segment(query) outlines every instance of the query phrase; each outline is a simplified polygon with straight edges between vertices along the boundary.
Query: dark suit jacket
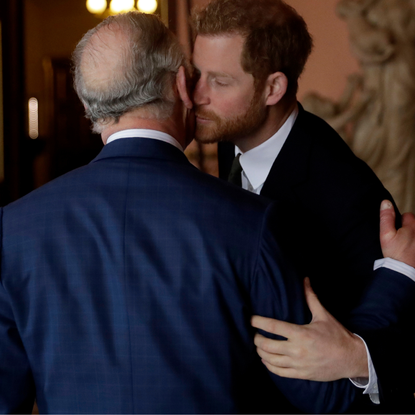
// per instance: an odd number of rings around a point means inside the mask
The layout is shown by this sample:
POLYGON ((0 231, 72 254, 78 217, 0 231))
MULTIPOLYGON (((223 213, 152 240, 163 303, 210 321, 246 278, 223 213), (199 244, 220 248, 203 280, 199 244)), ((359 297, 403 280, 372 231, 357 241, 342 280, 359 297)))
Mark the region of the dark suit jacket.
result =
MULTIPOLYGON (((411 368, 415 369, 412 354, 397 355, 395 338, 384 332, 368 333, 348 322, 352 310, 361 302, 363 294, 372 281, 374 260, 382 258, 379 237, 379 210, 382 199, 392 200, 391 196, 368 166, 354 155, 338 134, 323 120, 304 110, 300 104, 299 115, 264 184, 260 194, 278 202, 280 223, 279 228, 282 247, 300 273, 309 276, 313 287, 325 307, 343 323, 365 335, 385 395, 383 399, 401 402, 403 398, 413 405, 413 382, 408 378, 414 376, 411 368), (406 381, 396 381, 397 377, 404 377, 406 381), (400 393, 396 389, 397 382, 400 386, 400 393), (396 366, 397 358, 400 364, 396 366)), ((219 173, 222 178, 227 178, 234 156, 234 146, 229 143, 219 143, 219 173)), ((389 294, 387 281, 382 288, 389 294)), ((403 340, 399 348, 405 347, 403 340)))
POLYGON ((142 138, 121 139, 107 145, 92 163, 65 175, 0 210, 1 260, 0 296, 0 413, 30 412, 35 394, 40 413, 182 413, 285 412, 285 396, 304 412, 344 412, 356 394, 349 380, 326 383, 291 380, 270 376, 256 354, 250 320, 252 314, 259 314, 302 324, 309 318, 305 308, 301 282, 281 257, 274 235, 276 223, 275 206, 267 201, 198 171, 178 149, 163 142, 142 138))

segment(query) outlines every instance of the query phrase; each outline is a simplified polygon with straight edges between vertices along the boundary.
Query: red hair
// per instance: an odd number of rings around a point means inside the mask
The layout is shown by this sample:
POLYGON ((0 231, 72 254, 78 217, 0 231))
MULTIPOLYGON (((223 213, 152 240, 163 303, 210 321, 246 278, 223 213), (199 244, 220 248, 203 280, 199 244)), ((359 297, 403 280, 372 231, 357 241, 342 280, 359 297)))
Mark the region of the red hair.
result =
POLYGON ((257 84, 262 84, 270 73, 280 72, 284 73, 288 80, 288 87, 287 94, 296 94, 298 87, 298 80, 303 70, 312 49, 312 40, 304 20, 293 8, 281 0, 212 0, 207 6, 201 9, 196 9, 192 14, 192 23, 193 35, 212 36, 239 34, 245 38, 245 42, 241 58, 241 64, 244 71, 253 75, 257 84))

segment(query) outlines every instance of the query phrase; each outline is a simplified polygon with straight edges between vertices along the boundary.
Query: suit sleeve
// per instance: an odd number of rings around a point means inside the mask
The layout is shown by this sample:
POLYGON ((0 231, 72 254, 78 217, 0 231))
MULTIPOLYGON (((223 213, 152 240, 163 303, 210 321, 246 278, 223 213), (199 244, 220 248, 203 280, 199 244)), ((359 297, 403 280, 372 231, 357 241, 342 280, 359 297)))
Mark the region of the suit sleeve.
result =
POLYGON ((415 310, 415 282, 404 275, 392 270, 383 267, 374 271, 374 277, 370 285, 363 296, 359 305, 352 311, 349 326, 353 330, 360 332, 364 332, 391 327, 407 327, 411 320, 415 310))
MULTIPOLYGON (((321 186, 321 192, 327 191, 330 196, 325 206, 321 208, 321 220, 315 222, 323 224, 326 231, 320 233, 325 236, 327 246, 320 244, 324 247, 325 259, 330 256, 330 268, 334 271, 322 282, 324 297, 318 290, 318 279, 311 278, 312 284, 323 304, 331 311, 333 305, 335 310, 345 312, 336 315, 346 326, 362 336, 368 346, 377 375, 380 394, 381 411, 396 412, 400 406, 404 412, 415 410, 415 382, 413 378, 415 359, 414 355, 413 322, 409 323, 400 310, 405 304, 413 304, 411 281, 401 276, 399 284, 396 278, 379 277, 372 272, 374 260, 382 258, 382 253, 379 240, 379 208, 382 199, 394 200, 362 161, 350 164, 354 169, 348 169, 346 164, 341 166, 330 180, 320 176, 315 184, 328 183, 327 187, 321 186), (359 326, 350 327, 348 321, 351 313, 354 319, 360 312, 359 326), (361 297, 360 293, 365 293, 367 289, 372 291, 370 296, 361 297), (369 318, 372 325, 371 329, 360 325, 367 323, 369 318), (371 301, 365 309, 361 306, 366 301, 371 301), (405 324, 400 324, 399 329, 394 325, 398 320, 405 324), (330 244, 335 248, 336 252, 330 253, 330 244), (375 288, 371 288, 371 283, 375 283, 375 288), (403 288, 407 284, 408 292, 403 288)), ((396 227, 400 226, 400 215, 395 205, 396 215, 396 227)), ((324 196, 317 187, 314 192, 324 201, 324 196)), ((414 316, 413 311, 407 310, 407 316, 414 316)), ((318 200, 311 204, 320 207, 318 200)), ((336 166, 332 166, 331 170, 336 172, 336 166)), ((329 169, 324 172, 329 177, 329 169)))
MULTIPOLYGON (((305 301, 302 282, 284 258, 276 240, 273 219, 272 207, 263 230, 258 254, 257 269, 251 287, 251 295, 254 313, 264 316, 299 324, 307 324, 310 320, 310 315, 305 301)), ((278 388, 292 404, 302 411, 308 413, 344 413, 355 399, 357 390, 349 380, 345 379, 333 382, 320 382, 283 378, 269 373, 278 388)))
POLYGON ((374 278, 358 307, 353 310, 349 326, 352 330, 363 337, 369 349, 378 377, 381 402, 384 410, 390 409, 393 413, 406 412, 411 408, 411 414, 415 409, 415 402, 413 394, 415 389, 414 375, 415 371, 415 360, 413 356, 415 348, 415 334, 412 329, 415 312, 415 283, 409 278, 395 271, 385 268, 379 268, 374 273, 374 278))
MULTIPOLYGON (((23 344, 16 326, 8 294, 3 284, 3 275, 0 275, 0 413, 31 413, 33 407, 35 396, 35 390, 29 363, 23 344)), ((0 207, 0 269, 3 270, 3 245, 2 247, 3 236, 2 217, 3 211, 0 207)))

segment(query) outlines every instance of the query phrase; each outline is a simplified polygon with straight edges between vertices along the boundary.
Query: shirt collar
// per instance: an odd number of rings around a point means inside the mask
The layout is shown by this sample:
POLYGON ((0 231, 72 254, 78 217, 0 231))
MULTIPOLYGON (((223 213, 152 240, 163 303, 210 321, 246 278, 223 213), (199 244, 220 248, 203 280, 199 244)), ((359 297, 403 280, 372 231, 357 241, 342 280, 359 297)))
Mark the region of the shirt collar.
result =
POLYGON ((271 169, 274 162, 285 142, 296 120, 299 111, 297 105, 296 107, 279 130, 272 136, 262 144, 244 153, 235 145, 235 155, 241 153, 240 161, 243 171, 249 182, 252 186, 253 190, 258 189, 265 181, 271 169))
POLYGON ((174 138, 168 134, 157 130, 145 129, 129 129, 117 132, 108 137, 106 144, 107 144, 118 139, 129 138, 133 138, 140 137, 145 138, 154 139, 166 142, 174 146, 183 152, 183 148, 179 142, 174 138))

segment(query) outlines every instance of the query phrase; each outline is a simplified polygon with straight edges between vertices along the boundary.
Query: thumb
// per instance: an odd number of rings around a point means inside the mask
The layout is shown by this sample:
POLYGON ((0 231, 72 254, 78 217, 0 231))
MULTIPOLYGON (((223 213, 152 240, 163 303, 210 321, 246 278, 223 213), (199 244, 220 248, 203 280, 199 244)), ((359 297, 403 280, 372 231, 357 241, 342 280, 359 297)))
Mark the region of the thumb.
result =
POLYGON ((304 288, 306 300, 308 306, 312 314, 312 321, 315 321, 325 310, 324 308, 318 299, 317 295, 314 292, 312 288, 310 282, 310 280, 307 276, 304 280, 304 288))
POLYGON ((396 233, 395 222, 395 216, 396 216, 394 208, 391 202, 387 200, 383 200, 381 204, 380 213, 380 239, 383 250, 385 248, 385 244, 395 237, 396 233))

